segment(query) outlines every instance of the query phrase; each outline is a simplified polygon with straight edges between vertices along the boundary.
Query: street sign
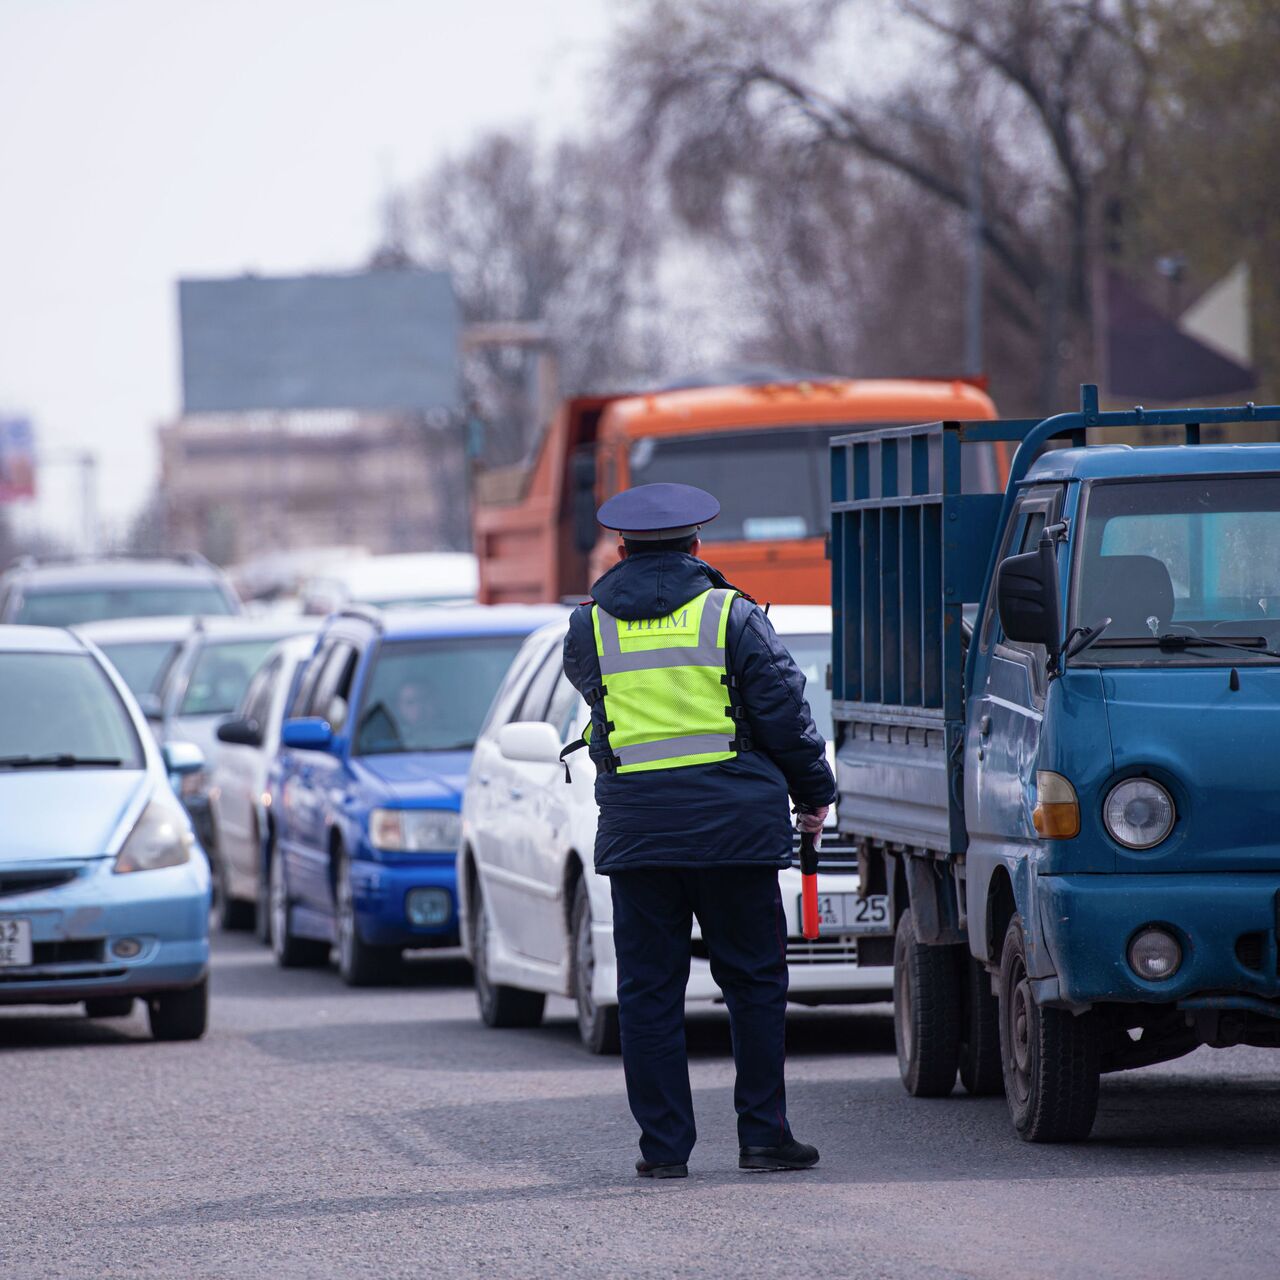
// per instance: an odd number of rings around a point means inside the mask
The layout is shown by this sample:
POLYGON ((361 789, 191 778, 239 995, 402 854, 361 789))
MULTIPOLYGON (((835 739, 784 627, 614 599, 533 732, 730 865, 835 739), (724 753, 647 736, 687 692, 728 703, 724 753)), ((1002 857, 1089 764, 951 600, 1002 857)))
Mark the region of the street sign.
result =
POLYGON ((35 497, 35 457, 33 428, 29 419, 0 417, 0 504, 35 497))

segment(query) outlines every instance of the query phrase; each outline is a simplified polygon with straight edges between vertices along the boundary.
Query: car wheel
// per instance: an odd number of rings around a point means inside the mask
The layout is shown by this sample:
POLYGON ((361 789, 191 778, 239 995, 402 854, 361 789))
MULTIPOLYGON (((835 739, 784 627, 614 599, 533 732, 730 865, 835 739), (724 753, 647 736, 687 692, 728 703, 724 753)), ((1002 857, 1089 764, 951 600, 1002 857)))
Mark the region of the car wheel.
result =
POLYGON ((583 1044, 592 1054, 611 1055, 620 1053, 620 1031, 617 1005, 596 1005, 592 992, 595 967, 592 933, 592 922, 589 893, 584 876, 577 881, 572 912, 571 962, 571 985, 576 1004, 579 1033, 583 1044))
POLYGON ((1044 1143, 1082 1141, 1089 1135, 1096 1115, 1100 1078, 1098 1023, 1092 1011, 1077 1015, 1066 1009, 1042 1008, 1035 1001, 1026 965, 1025 933, 1020 915, 1014 914, 1006 933, 1002 955, 999 985, 999 1032, 1006 1098, 1016 1131, 1024 1140, 1044 1143))
POLYGON ((271 946, 271 904, 270 885, 268 868, 270 856, 262 851, 261 845, 258 841, 255 846, 258 851, 258 864, 257 887, 254 932, 258 941, 266 946, 271 946))
POLYGON ((119 1018, 129 1016, 133 1011, 134 998, 130 996, 116 996, 112 997, 98 997, 85 1000, 85 1010, 88 1017, 93 1019, 104 1018, 119 1018))
POLYGON ((963 1002, 959 1056, 960 1080, 966 1091, 972 1096, 994 1096, 1003 1092, 1004 1085, 1000 1047, 998 1002, 993 991, 992 978, 986 967, 972 956, 966 947, 959 948, 963 1002))
POLYGON ((284 968, 322 965, 328 961, 329 946, 321 941, 297 937, 290 930, 290 903, 282 856, 278 853, 270 862, 270 926, 272 950, 278 964, 284 968))
POLYGON ((471 898, 474 978, 480 1015, 485 1024, 494 1028, 536 1027, 541 1023, 545 1005, 545 994, 492 983, 489 974, 490 925, 478 879, 473 886, 471 898))
POLYGON ((168 992, 150 997, 148 1001, 149 1024, 153 1038, 162 1041, 198 1040, 206 1033, 208 1015, 208 979, 206 978, 195 986, 181 991, 168 992))
POLYGON ((338 968, 342 980, 349 986, 368 986, 385 982, 392 976, 400 954, 398 948, 376 946, 366 943, 360 936, 351 881, 349 860, 344 852, 338 859, 335 882, 338 968))
POLYGON ((933 1097, 949 1095, 954 1087, 958 1065, 960 1037, 960 988, 954 950, 948 946, 924 946, 917 940, 910 908, 900 918, 895 936, 894 959, 894 1026, 900 1074, 907 1091, 914 1096, 933 1097))
POLYGON ((225 851, 217 861, 217 873, 218 887, 216 909, 217 920, 220 928, 227 932, 245 931, 253 927, 254 919, 254 909, 253 904, 231 897, 228 885, 228 877, 225 866, 225 851))

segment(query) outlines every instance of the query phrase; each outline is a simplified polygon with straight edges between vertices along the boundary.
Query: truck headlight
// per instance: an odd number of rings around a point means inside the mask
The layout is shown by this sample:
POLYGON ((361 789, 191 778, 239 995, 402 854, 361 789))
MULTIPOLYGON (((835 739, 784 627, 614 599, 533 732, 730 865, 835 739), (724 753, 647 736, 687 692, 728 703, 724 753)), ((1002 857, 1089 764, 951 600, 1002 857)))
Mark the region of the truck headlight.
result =
POLYGON ((119 852, 113 870, 119 874, 181 865, 190 859, 195 845, 186 815, 169 800, 155 797, 149 803, 119 852))
POLYGON ((1176 811, 1171 795, 1163 786, 1149 778, 1138 777, 1122 780, 1109 792, 1104 805, 1104 822, 1107 830, 1116 841, 1126 847, 1139 850, 1151 848, 1165 840, 1172 830, 1176 819, 1176 811))
POLYGON ((370 815, 369 828, 371 842, 378 849, 395 852, 454 852, 459 842, 461 829, 460 814, 445 810, 412 810, 374 809, 370 815))

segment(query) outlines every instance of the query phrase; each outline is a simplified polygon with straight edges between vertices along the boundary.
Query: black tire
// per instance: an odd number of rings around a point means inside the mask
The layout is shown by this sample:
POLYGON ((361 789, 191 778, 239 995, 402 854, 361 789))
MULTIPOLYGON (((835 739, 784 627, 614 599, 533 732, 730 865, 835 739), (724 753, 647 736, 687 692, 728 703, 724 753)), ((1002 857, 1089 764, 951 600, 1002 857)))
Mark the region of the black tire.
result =
POLYGON ((371 945, 361 938, 355 911, 348 856, 340 851, 335 870, 335 915, 338 938, 336 947, 339 975, 347 985, 357 987, 384 984, 396 975, 401 949, 371 945))
POLYGON ((1088 1137, 1096 1116, 1100 1076, 1098 1023, 1091 1011, 1077 1016, 1065 1009, 1041 1008, 1035 1003, 1026 969, 1024 928, 1020 915, 1013 915, 1005 935, 999 979, 999 1029, 1006 1098, 1016 1131, 1025 1141, 1045 1143, 1081 1141, 1088 1137))
POLYGON ((470 908, 472 915, 471 933, 473 944, 472 964, 479 1011, 483 1022, 488 1026, 501 1029, 537 1027, 542 1023, 545 1005, 545 994, 492 983, 488 973, 488 919, 478 878, 472 884, 470 908))
POLYGON ((255 913, 254 932, 256 939, 266 947, 271 947, 271 908, 268 863, 265 856, 260 859, 258 874, 258 882, 255 913))
POLYGON ((917 941, 912 912, 908 909, 900 918, 895 935, 894 956, 894 1025, 900 1076, 907 1091, 915 1097, 943 1097, 953 1091, 959 1062, 961 995, 959 976, 952 946, 924 946, 917 941))
POLYGON ((962 994, 964 998, 960 1034, 959 1073, 962 1086, 971 1096, 994 1096, 1003 1093, 1004 1086, 1002 1057, 1000 1047, 998 1002, 993 990, 992 976, 985 967, 970 954, 966 946, 958 949, 961 969, 962 994))
POLYGON ((225 867, 225 853, 221 853, 218 860, 216 873, 218 884, 217 900, 215 908, 218 925, 225 932, 244 932, 254 927, 254 904, 231 897, 228 886, 228 879, 225 867))
POLYGON ((278 854, 271 859, 269 875, 270 897, 270 929, 272 950, 278 964, 283 968, 312 967, 327 964, 330 948, 328 944, 317 940, 298 937, 290 931, 290 901, 282 857, 278 854))
POLYGON ((91 1019, 106 1018, 119 1018, 128 1016, 133 1012, 134 997, 130 996, 93 997, 84 1001, 86 1015, 91 1019))
POLYGON ((206 1033, 208 1016, 208 982, 207 977, 195 986, 184 990, 168 992, 150 997, 147 1002, 150 1029, 154 1039, 160 1041, 178 1041, 199 1039, 206 1033))
POLYGON ((591 930, 592 923, 589 892, 584 878, 579 878, 575 891, 571 917, 570 960, 571 986, 576 1005, 579 1034, 583 1044, 593 1055, 617 1055, 620 1051, 620 1035, 617 1005, 597 1005, 591 995, 595 966, 591 930))

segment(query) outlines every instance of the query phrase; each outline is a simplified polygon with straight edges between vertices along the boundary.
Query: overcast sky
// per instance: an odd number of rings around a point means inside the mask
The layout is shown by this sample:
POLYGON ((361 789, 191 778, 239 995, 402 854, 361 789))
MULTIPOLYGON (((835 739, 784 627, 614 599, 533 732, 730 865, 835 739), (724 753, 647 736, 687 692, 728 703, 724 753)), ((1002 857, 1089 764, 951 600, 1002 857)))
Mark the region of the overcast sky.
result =
MULTIPOLYGON (((48 455, 91 447, 100 457, 102 515, 113 526, 143 499, 155 474, 154 427, 180 410, 175 280, 182 276, 352 268, 362 264, 377 237, 380 202, 389 181, 405 182, 488 126, 533 123, 543 135, 577 128, 600 52, 611 29, 617 0, 0 0, 0 412, 27 413, 35 422, 39 447, 48 455)), ((74 537, 79 527, 77 489, 69 467, 45 466, 38 503, 21 518, 74 537)))

